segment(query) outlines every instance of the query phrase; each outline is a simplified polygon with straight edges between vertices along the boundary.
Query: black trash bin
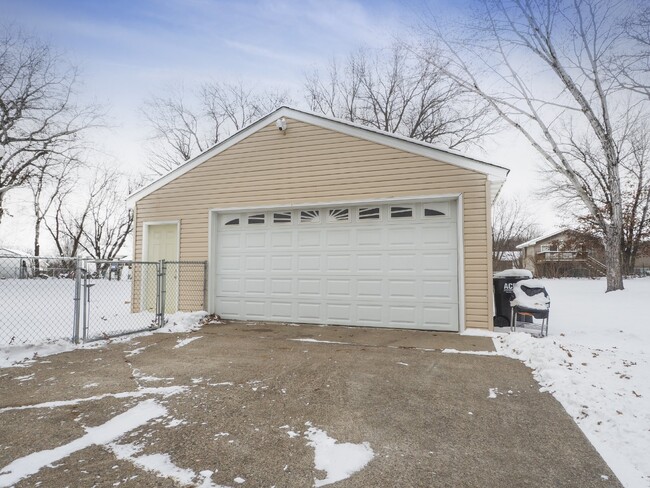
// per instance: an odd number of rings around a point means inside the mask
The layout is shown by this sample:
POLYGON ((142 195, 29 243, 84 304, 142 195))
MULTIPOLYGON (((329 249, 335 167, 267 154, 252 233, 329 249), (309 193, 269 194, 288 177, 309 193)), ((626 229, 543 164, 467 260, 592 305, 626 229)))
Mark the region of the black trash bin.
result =
POLYGON ((510 327, 511 321, 511 309, 510 302, 513 297, 512 289, 515 282, 532 278, 532 274, 529 270, 521 269, 510 269, 493 274, 495 309, 495 315, 493 319, 493 325, 496 327, 510 327))

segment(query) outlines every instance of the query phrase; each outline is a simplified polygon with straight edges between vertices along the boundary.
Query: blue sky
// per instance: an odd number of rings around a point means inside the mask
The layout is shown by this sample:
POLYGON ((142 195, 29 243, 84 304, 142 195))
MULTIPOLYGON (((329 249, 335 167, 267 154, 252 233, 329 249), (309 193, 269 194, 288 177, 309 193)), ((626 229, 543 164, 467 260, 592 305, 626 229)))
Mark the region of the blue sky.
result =
MULTIPOLYGON (((386 48, 398 37, 407 36, 427 11, 445 17, 462 13, 467 0, 459 2, 452 0, 429 1, 425 9, 423 0, 392 1, 384 0, 258 0, 246 1, 226 0, 87 0, 0 0, 1 22, 13 23, 48 41, 81 69, 81 95, 106 107, 109 128, 94 136, 96 148, 107 155, 105 163, 129 170, 143 167, 146 160, 147 139, 151 135, 141 114, 142 102, 151 94, 163 92, 169 85, 191 88, 206 80, 235 81, 242 80, 252 85, 288 89, 298 106, 302 102, 302 88, 305 73, 324 66, 334 57, 342 59, 359 47, 386 48)), ((476 155, 514 169, 503 191, 521 193, 532 189, 536 175, 533 169, 536 155, 519 136, 505 132, 485 144, 485 151, 476 155)), ((16 191, 10 198, 29 212, 29 196, 16 191)), ((543 224, 547 227, 554 222, 548 217, 543 224)))

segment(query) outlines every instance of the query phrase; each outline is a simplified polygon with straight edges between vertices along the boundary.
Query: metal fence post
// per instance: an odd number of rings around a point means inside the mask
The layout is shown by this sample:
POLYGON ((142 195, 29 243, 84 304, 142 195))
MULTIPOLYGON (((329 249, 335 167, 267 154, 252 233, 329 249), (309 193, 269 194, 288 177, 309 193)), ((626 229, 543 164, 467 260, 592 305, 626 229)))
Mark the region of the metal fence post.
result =
POLYGON ((165 260, 159 260, 159 272, 158 291, 159 313, 159 327, 162 327, 165 323, 165 308, 166 294, 166 272, 167 272, 165 260))
POLYGON ((82 339, 84 343, 87 341, 88 331, 89 300, 89 295, 88 274, 87 270, 88 266, 86 262, 85 270, 83 280, 83 318, 82 339))
POLYGON ((76 257, 75 264, 75 282, 74 303, 73 326, 73 333, 72 338, 74 343, 77 344, 79 343, 80 335, 80 325, 81 303, 81 270, 80 259, 76 257))
POLYGON ((203 278, 204 276, 203 285, 203 307, 202 307, 204 311, 209 312, 207 309, 208 297, 208 261, 204 261, 203 272, 203 278))

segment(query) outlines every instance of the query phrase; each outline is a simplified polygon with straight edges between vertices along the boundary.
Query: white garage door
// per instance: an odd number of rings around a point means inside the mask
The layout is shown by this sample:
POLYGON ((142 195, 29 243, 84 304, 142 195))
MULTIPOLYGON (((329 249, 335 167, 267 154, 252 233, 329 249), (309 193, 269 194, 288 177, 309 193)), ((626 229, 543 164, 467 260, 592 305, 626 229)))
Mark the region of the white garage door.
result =
POLYGON ((392 327, 458 331, 457 233, 455 200, 385 205, 341 206, 218 214, 216 228, 216 310, 223 318, 308 323, 392 327))

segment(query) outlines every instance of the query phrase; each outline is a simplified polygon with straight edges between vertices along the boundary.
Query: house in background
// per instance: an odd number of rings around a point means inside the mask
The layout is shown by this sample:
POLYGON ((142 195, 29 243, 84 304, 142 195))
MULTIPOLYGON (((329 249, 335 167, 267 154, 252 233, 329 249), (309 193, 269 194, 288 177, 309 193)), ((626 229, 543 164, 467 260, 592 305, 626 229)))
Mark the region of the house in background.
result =
MULTIPOLYGON (((509 170, 447 149, 342 120, 282 107, 223 141, 130 196, 127 203, 135 209, 134 260, 208 260, 207 304, 185 296, 173 297, 176 282, 167 285, 168 303, 177 304, 180 310, 204 309, 228 319, 460 331, 465 327, 492 328, 492 292, 491 205, 509 170)), ((140 303, 139 287, 134 283, 133 305, 140 303)))
POLYGON ((603 263, 604 259, 602 246, 594 244, 593 239, 581 238, 580 234, 568 229, 561 229, 551 233, 543 235, 518 245, 517 249, 521 250, 523 267, 529 270, 539 277, 596 277, 605 275, 606 268, 603 263))

